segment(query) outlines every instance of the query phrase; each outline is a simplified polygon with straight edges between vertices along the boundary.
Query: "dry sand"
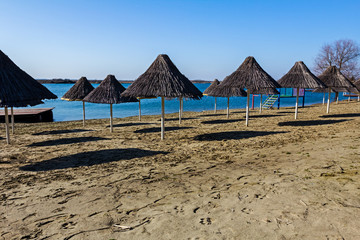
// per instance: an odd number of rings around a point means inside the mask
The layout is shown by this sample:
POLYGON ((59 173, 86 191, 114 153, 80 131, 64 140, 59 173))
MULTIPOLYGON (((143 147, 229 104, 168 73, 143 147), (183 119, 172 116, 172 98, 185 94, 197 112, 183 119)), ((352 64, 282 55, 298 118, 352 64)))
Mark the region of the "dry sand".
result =
MULTIPOLYGON (((30 124, 18 124, 10 146, 6 145, 4 138, 0 138, 0 239, 261 239, 360 239, 360 102, 332 104, 330 115, 325 114, 325 106, 317 105, 300 109, 298 121, 294 120, 293 108, 266 110, 260 116, 257 110, 251 111, 250 126, 245 128, 244 110, 233 110, 228 121, 223 111, 216 115, 211 112, 195 113, 186 111, 180 127, 175 114, 168 114, 166 140, 160 141, 159 116, 144 116, 140 123, 136 117, 115 120, 114 134, 109 133, 108 119, 88 121, 84 130, 80 121, 30 124)), ((4 134, 3 125, 0 130, 4 134)))

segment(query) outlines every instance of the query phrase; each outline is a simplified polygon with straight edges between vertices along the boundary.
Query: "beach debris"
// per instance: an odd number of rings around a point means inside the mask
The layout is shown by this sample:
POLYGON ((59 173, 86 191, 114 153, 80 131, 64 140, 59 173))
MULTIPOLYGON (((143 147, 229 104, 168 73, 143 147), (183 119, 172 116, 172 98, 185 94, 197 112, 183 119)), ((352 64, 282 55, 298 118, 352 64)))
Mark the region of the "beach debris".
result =
POLYGON ((193 209, 194 214, 195 213, 201 208, 199 207, 195 207, 197 208, 193 209))
POLYGON ((119 230, 113 230, 116 231, 122 231, 120 232, 127 231, 134 230, 134 229, 143 225, 151 222, 151 218, 145 217, 147 218, 142 219, 142 220, 139 224, 132 226, 128 226, 124 225, 114 224, 113 227, 115 227, 119 230))
POLYGON ((131 230, 134 229, 130 226, 126 226, 115 224, 112 226, 117 227, 123 230, 131 230))

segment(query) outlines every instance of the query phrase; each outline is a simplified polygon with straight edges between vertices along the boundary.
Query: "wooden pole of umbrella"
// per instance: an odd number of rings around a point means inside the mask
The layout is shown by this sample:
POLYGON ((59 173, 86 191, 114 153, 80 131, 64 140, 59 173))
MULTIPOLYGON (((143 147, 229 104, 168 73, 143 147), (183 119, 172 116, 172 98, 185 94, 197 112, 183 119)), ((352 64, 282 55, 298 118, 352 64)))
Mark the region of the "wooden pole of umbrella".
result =
POLYGON ((113 113, 112 104, 110 104, 110 131, 112 134, 113 130, 113 113))
POLYGON ((298 115, 298 108, 299 94, 299 88, 297 88, 296 93, 296 98, 295 113, 295 119, 297 119, 298 115))
POLYGON ((141 121, 141 100, 142 99, 138 98, 139 102, 139 121, 141 121))
POLYGON ((183 103, 182 97, 180 97, 179 100, 179 124, 181 124, 182 117, 183 103))
POLYGON ((227 119, 229 119, 229 97, 227 97, 227 119))
POLYGON ((217 111, 217 98, 215 97, 214 111, 215 115, 217 111))
POLYGON ((9 119, 8 112, 8 108, 9 107, 5 106, 5 124, 6 136, 6 140, 7 144, 10 144, 10 140, 9 127, 9 119))
POLYGON ((82 101, 83 105, 83 127, 85 127, 85 103, 86 102, 82 101))
POLYGON ((323 97, 323 105, 325 105, 326 92, 324 90, 323 97))
POLYGON ((12 134, 14 134, 14 116, 13 107, 11 107, 11 122, 12 130, 12 134))
POLYGON ((262 113, 262 101, 263 97, 262 99, 262 94, 260 94, 260 113, 262 113))
POLYGON ((161 109, 162 107, 161 112, 161 140, 164 140, 165 122, 165 111, 164 107, 165 109, 164 104, 165 104, 164 97, 161 97, 161 109))
POLYGON ((250 93, 248 90, 247 94, 247 98, 246 113, 246 124, 245 122, 246 126, 248 126, 249 118, 249 105, 250 97, 250 93))
POLYGON ((327 108, 327 113, 329 113, 330 109, 330 102, 331 92, 331 88, 329 88, 328 93, 327 108))

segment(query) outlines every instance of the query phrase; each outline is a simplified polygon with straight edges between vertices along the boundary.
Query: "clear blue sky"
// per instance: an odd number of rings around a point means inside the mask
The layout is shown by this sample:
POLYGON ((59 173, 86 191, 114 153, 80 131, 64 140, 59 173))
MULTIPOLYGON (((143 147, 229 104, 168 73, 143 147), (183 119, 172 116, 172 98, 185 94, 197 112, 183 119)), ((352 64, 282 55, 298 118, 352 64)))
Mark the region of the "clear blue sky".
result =
POLYGON ((146 70, 159 53, 167 53, 181 72, 191 79, 221 80, 235 70, 247 56, 254 56, 263 68, 277 80, 289 70, 296 61, 302 60, 311 68, 321 45, 341 39, 350 39, 360 42, 360 1, 339 0, 290 0, 284 1, 269 0, 219 1, 205 0, 143 0, 116 1, 104 0, 94 1, 86 0, 0 0, 0 49, 12 59, 17 65, 35 78, 70 78, 77 79, 84 75, 90 79, 104 79, 107 74, 113 74, 119 79, 135 79, 146 70))

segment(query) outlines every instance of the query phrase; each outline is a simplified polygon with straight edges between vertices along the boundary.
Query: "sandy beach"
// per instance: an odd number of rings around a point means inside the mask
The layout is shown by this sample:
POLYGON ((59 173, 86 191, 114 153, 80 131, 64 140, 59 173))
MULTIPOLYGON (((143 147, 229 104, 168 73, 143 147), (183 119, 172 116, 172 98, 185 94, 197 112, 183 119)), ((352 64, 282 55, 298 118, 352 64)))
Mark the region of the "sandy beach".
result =
POLYGON ((251 111, 249 127, 245 127, 245 109, 231 110, 230 119, 226 119, 225 111, 211 112, 185 112, 182 124, 178 123, 177 114, 167 114, 165 141, 160 141, 160 116, 144 116, 139 123, 137 116, 114 120, 114 133, 109 133, 109 119, 89 120, 83 129, 81 121, 26 124, 17 124, 11 145, 7 145, 4 138, 4 126, 1 124, 0 150, 0 239, 215 239, 360 239, 360 102, 343 102, 331 105, 331 114, 326 114, 326 106, 320 104, 299 109, 299 119, 294 121, 294 108, 265 110, 260 115, 257 109, 251 111))

